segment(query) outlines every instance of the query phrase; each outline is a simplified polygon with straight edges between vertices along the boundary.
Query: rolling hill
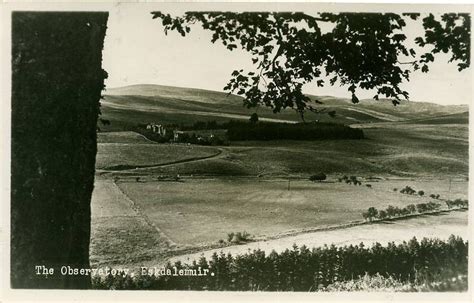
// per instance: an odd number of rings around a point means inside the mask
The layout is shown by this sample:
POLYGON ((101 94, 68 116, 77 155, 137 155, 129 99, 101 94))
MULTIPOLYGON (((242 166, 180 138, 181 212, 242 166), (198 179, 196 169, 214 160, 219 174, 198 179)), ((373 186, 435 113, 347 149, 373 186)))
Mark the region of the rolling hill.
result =
MULTIPOLYGON (((214 120, 222 122, 232 119, 247 120, 253 112, 257 112, 263 121, 286 122, 298 122, 302 120, 293 110, 286 110, 281 113, 275 114, 268 108, 247 109, 243 105, 241 97, 220 92, 199 89, 145 84, 106 89, 105 98, 101 103, 102 118, 111 121, 111 125, 99 125, 103 131, 114 130, 130 130, 139 123, 155 122, 165 124, 177 123, 191 124, 197 121, 205 121, 214 120)), ((449 122, 454 124, 459 116, 459 123, 466 123, 468 106, 464 105, 445 106, 426 102, 404 102, 396 107, 388 100, 363 100, 358 104, 352 104, 349 99, 339 98, 328 96, 309 96, 314 100, 324 102, 317 108, 324 108, 328 111, 336 110, 336 116, 332 118, 325 114, 316 114, 308 112, 304 118, 308 121, 317 120, 327 122, 350 124, 385 122, 401 122, 415 120, 419 123, 431 123, 434 118, 436 123, 449 122)))

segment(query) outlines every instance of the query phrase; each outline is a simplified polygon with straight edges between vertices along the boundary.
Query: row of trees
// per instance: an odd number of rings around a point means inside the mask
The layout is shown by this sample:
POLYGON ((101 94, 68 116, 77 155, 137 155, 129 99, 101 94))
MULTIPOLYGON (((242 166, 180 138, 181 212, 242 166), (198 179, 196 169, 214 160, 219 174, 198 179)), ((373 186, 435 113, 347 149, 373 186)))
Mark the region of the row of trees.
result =
POLYGON ((458 199, 454 200, 449 200, 445 201, 449 209, 456 208, 468 209, 468 200, 466 199, 458 199))
POLYGON ((428 203, 410 204, 405 207, 401 208, 394 206, 390 205, 384 210, 378 210, 374 207, 370 207, 367 211, 362 213, 362 215, 365 220, 372 221, 375 219, 383 220, 385 219, 405 216, 420 213, 424 213, 441 209, 441 204, 433 202, 428 203))
POLYGON ((300 123, 296 124, 284 123, 268 123, 260 122, 255 124, 240 122, 241 123, 235 122, 228 126, 227 135, 229 140, 313 140, 336 139, 364 139, 364 132, 360 129, 355 129, 341 124, 329 123, 300 123))
POLYGON ((333 245, 309 249, 305 246, 299 247, 295 246, 280 253, 272 252, 268 254, 260 250, 236 256, 215 253, 210 260, 203 257, 197 262, 186 264, 179 262, 168 264, 167 268, 189 269, 206 268, 214 275, 200 276, 139 276, 131 277, 127 275, 120 276, 94 277, 93 286, 100 289, 145 289, 168 290, 259 291, 318 291, 338 281, 350 281, 366 274, 394 278, 405 283, 418 284, 443 280, 463 274, 467 274, 468 250, 468 242, 458 237, 451 236, 447 241, 436 239, 424 239, 419 241, 415 238, 397 245, 392 242, 386 246, 376 243, 371 247, 365 247, 364 244, 337 247, 333 245))

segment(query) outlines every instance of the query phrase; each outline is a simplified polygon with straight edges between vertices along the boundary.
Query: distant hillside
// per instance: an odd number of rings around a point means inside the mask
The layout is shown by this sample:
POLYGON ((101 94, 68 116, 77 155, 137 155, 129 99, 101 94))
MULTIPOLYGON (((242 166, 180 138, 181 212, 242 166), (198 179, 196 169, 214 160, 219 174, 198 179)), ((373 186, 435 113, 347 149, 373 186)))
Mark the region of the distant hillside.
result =
MULTIPOLYGON (((440 116, 463 113, 468 111, 468 105, 449 105, 449 106, 426 102, 402 101, 400 105, 394 106, 390 99, 380 99, 379 101, 372 99, 363 99, 357 104, 353 104, 350 99, 338 98, 327 96, 310 96, 311 99, 323 102, 321 106, 333 109, 340 112, 341 114, 347 110, 364 114, 377 118, 383 121, 402 121, 414 119, 429 118, 440 116)), ((347 114, 347 118, 353 115, 347 114)), ((358 121, 362 123, 367 121, 358 121)))
MULTIPOLYGON (((302 121, 294 110, 286 110, 281 113, 275 114, 268 108, 247 109, 243 105, 241 97, 220 92, 198 89, 146 84, 107 89, 101 108, 103 114, 101 118, 111 120, 111 125, 98 125, 103 130, 129 130, 138 123, 158 122, 166 124, 175 123, 191 124, 197 121, 204 121, 215 120, 219 122, 224 122, 232 119, 247 120, 252 113, 257 112, 263 121, 296 122, 302 121)), ((395 107, 389 100, 363 100, 358 104, 352 104, 349 99, 338 98, 327 96, 309 96, 313 99, 321 100, 324 104, 315 106, 336 112, 336 116, 332 118, 325 114, 316 114, 309 112, 304 116, 307 121, 318 120, 322 122, 332 122, 348 124, 382 122, 398 122, 419 119, 428 121, 435 119, 434 123, 443 123, 442 116, 453 115, 449 123, 455 122, 457 113, 461 115, 459 123, 466 123, 468 107, 464 105, 444 106, 436 104, 423 102, 404 102, 400 105, 395 107)))
POLYGON ((140 84, 138 85, 133 85, 122 87, 106 89, 106 95, 113 96, 134 96, 155 97, 159 97, 167 99, 176 99, 199 102, 217 104, 225 102, 241 102, 242 98, 241 97, 220 92, 201 89, 168 86, 148 84, 140 84))

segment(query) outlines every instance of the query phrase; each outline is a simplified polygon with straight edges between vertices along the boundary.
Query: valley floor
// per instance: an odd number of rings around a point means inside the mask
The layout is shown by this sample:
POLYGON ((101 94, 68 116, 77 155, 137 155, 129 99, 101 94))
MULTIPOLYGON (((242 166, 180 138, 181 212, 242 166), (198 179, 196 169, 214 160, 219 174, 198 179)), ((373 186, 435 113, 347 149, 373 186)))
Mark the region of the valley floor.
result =
MULTIPOLYGON (((344 245, 364 243, 370 245, 375 242, 381 243, 407 241, 412 238, 435 237, 445 239, 452 234, 468 239, 467 220, 468 214, 464 211, 455 211, 433 215, 423 215, 413 218, 341 228, 337 225, 362 222, 361 213, 370 204, 381 209, 389 205, 404 205, 429 201, 425 198, 390 192, 388 187, 398 184, 414 184, 411 180, 391 180, 372 183, 373 188, 355 187, 340 183, 312 184, 307 181, 293 182, 294 194, 281 188, 282 180, 267 180, 251 185, 239 180, 187 180, 183 182, 115 182, 109 178, 97 177, 92 206, 92 227, 91 262, 93 266, 151 266, 162 264, 167 260, 193 261, 203 254, 207 257, 216 252, 239 254, 255 249, 282 251, 294 244, 312 247, 326 244, 344 245), (227 238, 227 233, 246 230, 255 236, 255 242, 218 248, 218 240, 227 238), (322 201, 314 197, 315 193, 324 194, 322 201), (333 230, 311 231, 328 227, 337 227, 333 230), (214 185, 220 192, 211 189, 214 185)), ((435 188, 445 196, 450 192, 453 196, 465 198, 466 182, 454 182, 450 185, 444 180, 418 180, 416 184, 430 190, 435 188)))
POLYGON ((232 142, 232 146, 210 147, 181 144, 156 144, 133 132, 100 133, 99 138, 96 181, 92 202, 91 264, 95 266, 152 265, 161 264, 169 259, 190 261, 200 257, 202 252, 206 256, 222 249, 226 253, 242 253, 258 248, 268 251, 289 249, 294 244, 312 247, 327 244, 343 245, 364 243, 369 246, 375 241, 385 244, 390 241, 407 241, 414 237, 436 237, 444 239, 453 234, 468 239, 470 235, 467 230, 468 212, 457 211, 374 224, 367 224, 342 229, 313 231, 317 229, 362 221, 362 212, 373 206, 382 210, 391 205, 401 207, 413 204, 430 202, 429 194, 439 194, 441 199, 434 201, 444 205, 443 199, 468 199, 468 129, 466 124, 435 125, 392 123, 370 123, 362 126, 368 138, 362 140, 232 142), (243 245, 227 246, 228 233, 245 232, 250 234, 254 241, 243 245), (343 175, 356 175, 362 182, 361 186, 350 185, 336 180, 343 175), (307 180, 310 174, 325 172, 329 177, 325 182, 314 183, 307 180), (400 189, 406 186, 425 191, 423 196, 401 194, 400 189))

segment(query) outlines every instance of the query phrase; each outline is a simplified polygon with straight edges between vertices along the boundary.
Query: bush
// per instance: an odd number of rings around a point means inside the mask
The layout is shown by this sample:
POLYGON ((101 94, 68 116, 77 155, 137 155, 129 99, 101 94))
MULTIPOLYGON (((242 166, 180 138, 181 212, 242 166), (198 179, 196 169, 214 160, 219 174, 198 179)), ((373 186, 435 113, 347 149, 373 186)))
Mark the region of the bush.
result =
POLYGON ((348 177, 344 175, 345 176, 343 176, 341 181, 344 180, 346 184, 353 184, 354 186, 359 185, 359 186, 362 185, 362 182, 358 180, 356 176, 352 176, 348 177))
POLYGON ((231 243, 237 244, 247 242, 251 240, 251 235, 248 233, 244 231, 242 234, 241 232, 233 233, 233 232, 228 234, 228 242, 231 243))
POLYGON ((258 122, 259 120, 258 114, 257 113, 253 113, 249 119, 250 123, 253 123, 254 124, 258 122))
POLYGON ((407 186, 401 190, 400 189, 400 193, 412 195, 416 193, 416 191, 412 188, 409 186, 407 186))
POLYGON ((381 210, 378 215, 378 218, 382 220, 386 218, 388 217, 386 216, 388 216, 386 211, 385 210, 381 210))
POLYGON ((408 211, 412 214, 414 214, 416 211, 416 206, 413 204, 411 204, 406 207, 408 211))
POLYGON ((365 211, 362 215, 366 221, 367 220, 372 221, 374 219, 379 215, 378 210, 374 207, 369 207, 366 213, 365 211))
POLYGON ((320 174, 317 174, 310 176, 309 180, 313 182, 326 180, 327 177, 326 174, 322 173, 318 173, 320 174))

